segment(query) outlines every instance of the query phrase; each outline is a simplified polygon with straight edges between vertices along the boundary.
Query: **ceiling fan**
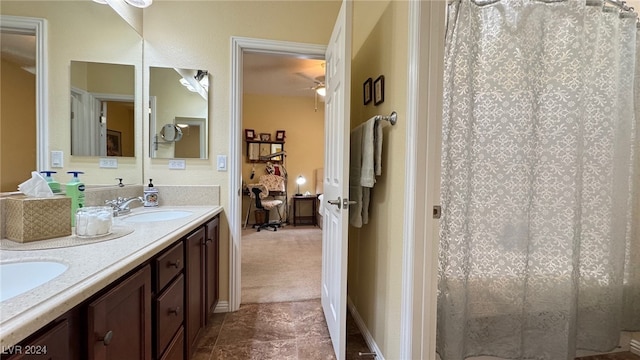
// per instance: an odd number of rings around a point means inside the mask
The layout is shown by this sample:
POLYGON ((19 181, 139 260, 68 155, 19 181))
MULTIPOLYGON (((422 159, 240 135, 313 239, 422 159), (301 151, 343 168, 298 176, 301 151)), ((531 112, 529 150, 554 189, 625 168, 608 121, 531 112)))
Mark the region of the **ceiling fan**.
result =
POLYGON ((317 111, 318 95, 324 97, 326 94, 325 80, 325 76, 321 75, 314 78, 308 76, 299 72, 296 74, 310 81, 312 81, 314 85, 304 89, 313 90, 315 93, 315 111, 317 111))

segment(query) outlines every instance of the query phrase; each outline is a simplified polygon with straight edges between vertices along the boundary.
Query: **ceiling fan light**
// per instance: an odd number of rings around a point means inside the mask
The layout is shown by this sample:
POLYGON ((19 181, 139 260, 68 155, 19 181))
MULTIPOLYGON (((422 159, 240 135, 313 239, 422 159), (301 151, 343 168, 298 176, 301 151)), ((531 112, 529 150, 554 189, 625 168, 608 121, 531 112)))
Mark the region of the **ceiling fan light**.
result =
POLYGON ((132 6, 140 8, 145 8, 151 5, 153 1, 154 0, 125 0, 125 2, 132 6))
POLYGON ((316 90, 317 94, 324 97, 326 94, 326 89, 323 85, 322 87, 318 87, 316 90))

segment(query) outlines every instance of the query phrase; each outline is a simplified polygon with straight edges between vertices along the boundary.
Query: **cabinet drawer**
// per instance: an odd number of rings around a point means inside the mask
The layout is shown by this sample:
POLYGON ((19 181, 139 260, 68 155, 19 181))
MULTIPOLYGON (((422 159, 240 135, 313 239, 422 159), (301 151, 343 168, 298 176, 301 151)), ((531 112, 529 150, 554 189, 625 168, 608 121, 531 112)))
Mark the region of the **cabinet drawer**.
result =
POLYGON ((157 338, 157 354, 162 354, 178 329, 182 325, 184 316, 184 303, 183 299, 184 285, 184 277, 182 274, 156 299, 157 338))
POLYGON ((184 360, 184 328, 181 326, 178 332, 172 340, 162 357, 161 356, 160 360, 184 360))
POLYGON ((156 292, 160 292, 184 267, 184 248, 182 242, 178 242, 176 245, 163 254, 156 258, 155 262, 156 274, 156 292))

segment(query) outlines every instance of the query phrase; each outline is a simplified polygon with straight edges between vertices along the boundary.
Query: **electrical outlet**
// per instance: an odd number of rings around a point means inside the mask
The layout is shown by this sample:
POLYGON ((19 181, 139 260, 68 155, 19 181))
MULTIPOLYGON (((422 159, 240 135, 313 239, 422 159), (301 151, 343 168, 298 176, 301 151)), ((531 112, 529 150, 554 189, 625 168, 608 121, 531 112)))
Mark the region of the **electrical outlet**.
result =
POLYGON ((51 151, 50 153, 50 157, 51 167, 54 168, 60 168, 64 167, 63 162, 63 152, 61 151, 51 151))
POLYGON ((102 168, 118 168, 118 160, 115 158, 100 158, 99 161, 99 167, 102 168))
POLYGON ((225 155, 217 155, 217 170, 220 171, 226 171, 227 169, 227 156, 225 155))
POLYGON ((169 159, 168 165, 169 169, 176 170, 182 170, 186 169, 186 160, 182 159, 171 159, 170 161, 169 159))

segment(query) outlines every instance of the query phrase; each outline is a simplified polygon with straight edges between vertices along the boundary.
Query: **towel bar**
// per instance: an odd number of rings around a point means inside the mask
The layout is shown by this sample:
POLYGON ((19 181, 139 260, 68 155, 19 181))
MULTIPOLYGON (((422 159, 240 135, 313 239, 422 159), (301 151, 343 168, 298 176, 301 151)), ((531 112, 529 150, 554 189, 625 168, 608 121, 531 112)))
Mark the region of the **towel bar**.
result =
POLYGON ((394 111, 393 110, 389 116, 378 115, 374 118, 377 120, 389 121, 389 122, 392 126, 396 124, 397 120, 397 113, 394 111))

